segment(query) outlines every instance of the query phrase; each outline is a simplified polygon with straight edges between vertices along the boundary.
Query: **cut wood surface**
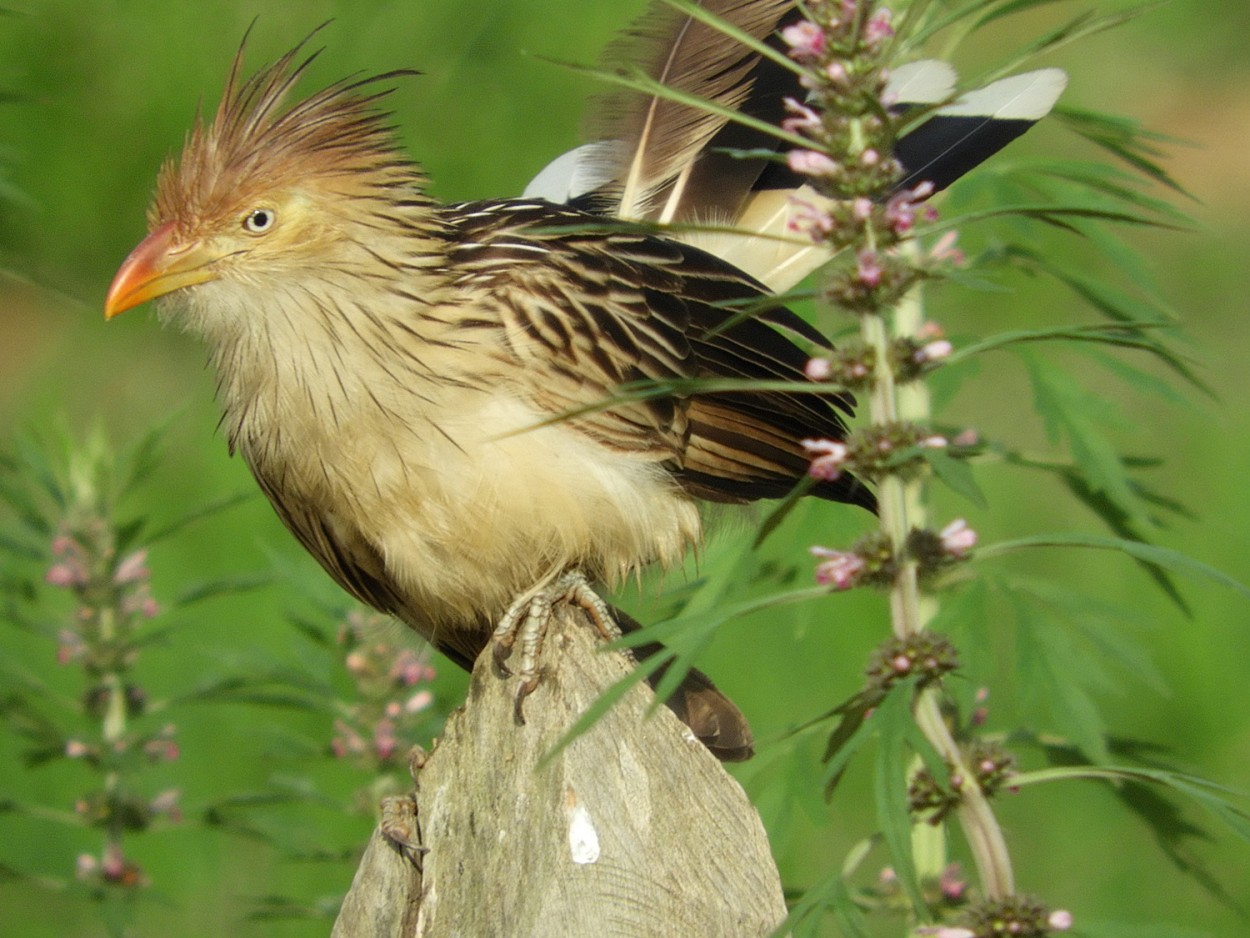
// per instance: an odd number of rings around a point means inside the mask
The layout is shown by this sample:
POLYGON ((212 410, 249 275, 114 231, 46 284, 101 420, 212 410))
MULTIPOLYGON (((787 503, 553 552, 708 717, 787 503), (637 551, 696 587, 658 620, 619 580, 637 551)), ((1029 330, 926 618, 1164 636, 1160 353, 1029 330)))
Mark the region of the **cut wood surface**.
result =
POLYGON ((654 697, 647 685, 634 686, 606 716, 549 762, 542 761, 582 713, 632 666, 624 654, 606 652, 579 610, 558 606, 543 654, 544 680, 524 704, 525 725, 517 724, 514 713, 515 679, 499 675, 487 651, 476 663, 466 705, 449 719, 445 732, 419 772, 412 842, 419 840, 419 871, 407 852, 378 831, 373 836, 333 931, 334 938, 451 938, 662 936, 758 936, 770 934, 786 915, 779 877, 759 817, 738 784, 666 707, 647 714, 654 697))

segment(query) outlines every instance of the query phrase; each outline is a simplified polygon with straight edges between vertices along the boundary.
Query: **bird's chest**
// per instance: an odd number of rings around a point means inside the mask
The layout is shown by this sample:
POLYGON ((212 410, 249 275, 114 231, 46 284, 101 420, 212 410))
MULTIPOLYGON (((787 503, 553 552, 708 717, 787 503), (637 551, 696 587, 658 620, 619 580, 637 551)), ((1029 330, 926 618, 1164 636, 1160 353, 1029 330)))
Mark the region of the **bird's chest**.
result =
POLYGON ((256 427, 241 434, 243 453, 275 506, 305 543, 325 541, 320 550, 375 569, 414 612, 437 623, 496 616, 517 594, 571 566, 612 580, 652 560, 675 562, 698 535, 698 514, 659 465, 608 449, 565 424, 543 424, 550 417, 500 387, 423 388, 406 395, 378 391, 313 403, 296 397, 285 404, 277 434, 256 427))

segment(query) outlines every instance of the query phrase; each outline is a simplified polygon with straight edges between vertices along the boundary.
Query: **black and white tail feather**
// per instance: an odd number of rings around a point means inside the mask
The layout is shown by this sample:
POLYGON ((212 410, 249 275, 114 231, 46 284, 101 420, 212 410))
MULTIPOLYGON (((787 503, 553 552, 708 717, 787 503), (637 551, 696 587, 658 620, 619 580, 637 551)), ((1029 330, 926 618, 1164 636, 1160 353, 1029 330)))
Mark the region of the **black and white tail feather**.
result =
MULTIPOLYGON (((524 196, 573 205, 600 215, 679 226, 671 236, 704 249, 778 292, 787 291, 830 258, 829 250, 794 235, 787 226, 802 201, 819 205, 823 198, 774 158, 739 158, 727 152, 779 151, 783 143, 762 131, 730 121, 718 108, 728 108, 776 125, 784 115, 784 98, 803 98, 795 74, 718 30, 658 0, 626 38, 609 48, 608 61, 641 63, 652 80, 719 106, 713 110, 634 92, 612 94, 599 106, 593 141, 557 157, 528 184, 524 196)), ((1003 148, 1051 111, 1066 86, 1066 74, 1053 67, 1008 77, 956 97, 956 73, 947 63, 925 59, 894 69, 887 90, 897 114, 924 108, 933 112, 898 140, 894 154, 905 169, 898 191, 929 182, 937 192, 1003 148)), ((702 0, 701 7, 738 29, 777 46, 776 31, 798 16, 792 0, 702 0)))

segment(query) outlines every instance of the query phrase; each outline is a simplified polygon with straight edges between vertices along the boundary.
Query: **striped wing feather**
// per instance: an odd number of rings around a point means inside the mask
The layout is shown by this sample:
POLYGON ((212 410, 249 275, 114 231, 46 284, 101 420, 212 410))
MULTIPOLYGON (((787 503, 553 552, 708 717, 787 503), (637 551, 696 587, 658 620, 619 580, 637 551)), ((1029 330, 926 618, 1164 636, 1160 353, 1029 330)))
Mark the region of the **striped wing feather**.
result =
MULTIPOLYGON (((693 495, 721 502, 785 496, 805 473, 809 462, 800 440, 814 436, 842 438, 847 431, 839 410, 850 413, 849 397, 780 392, 676 393, 640 401, 619 399, 620 385, 647 380, 714 378, 803 381, 810 348, 828 348, 820 334, 780 305, 742 318, 723 304, 766 297, 765 287, 723 261, 696 248, 621 227, 605 228, 603 220, 541 202, 503 201, 452 206, 448 220, 465 235, 452 260, 462 276, 481 286, 504 327, 508 346, 528 380, 524 392, 552 415, 571 414, 570 423, 606 446, 644 454, 668 465, 693 495)), ((871 494, 850 477, 815 489, 822 497, 872 506, 871 494)))

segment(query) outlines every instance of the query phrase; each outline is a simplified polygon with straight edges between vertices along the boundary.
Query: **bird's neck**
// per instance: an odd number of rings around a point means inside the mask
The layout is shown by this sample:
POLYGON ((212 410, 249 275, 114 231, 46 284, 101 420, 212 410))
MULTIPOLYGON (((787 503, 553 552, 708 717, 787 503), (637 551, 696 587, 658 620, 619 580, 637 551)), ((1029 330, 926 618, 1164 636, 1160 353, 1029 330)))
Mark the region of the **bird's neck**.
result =
POLYGON ((456 341, 445 321, 429 313, 445 301, 451 288, 439 268, 434 243, 398 249, 374 238, 367 259, 352 258, 276 288, 223 292, 216 302, 243 307, 222 318, 236 324, 210 339, 211 358, 218 376, 224 430, 232 450, 241 448, 250 459, 276 455, 274 448, 314 448, 335 443, 327 438, 349 432, 353 425, 412 419, 411 408, 424 386, 437 384, 438 368, 428 360, 428 351, 456 341))

